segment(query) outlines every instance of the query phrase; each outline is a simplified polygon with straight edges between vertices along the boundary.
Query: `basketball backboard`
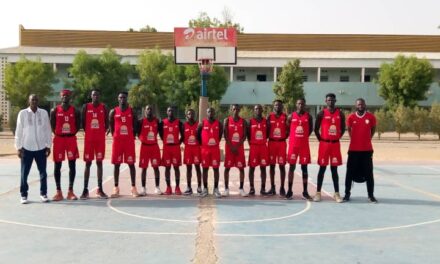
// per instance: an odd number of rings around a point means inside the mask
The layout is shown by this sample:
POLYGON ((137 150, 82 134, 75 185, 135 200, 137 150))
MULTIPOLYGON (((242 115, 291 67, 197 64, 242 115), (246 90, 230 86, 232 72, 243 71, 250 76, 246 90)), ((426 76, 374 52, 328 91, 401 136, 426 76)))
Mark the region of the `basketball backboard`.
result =
POLYGON ((233 65, 237 63, 237 36, 236 29, 231 27, 232 28, 174 28, 174 42, 175 50, 174 55, 176 64, 197 64, 202 60, 210 60, 214 64, 218 64, 233 65))

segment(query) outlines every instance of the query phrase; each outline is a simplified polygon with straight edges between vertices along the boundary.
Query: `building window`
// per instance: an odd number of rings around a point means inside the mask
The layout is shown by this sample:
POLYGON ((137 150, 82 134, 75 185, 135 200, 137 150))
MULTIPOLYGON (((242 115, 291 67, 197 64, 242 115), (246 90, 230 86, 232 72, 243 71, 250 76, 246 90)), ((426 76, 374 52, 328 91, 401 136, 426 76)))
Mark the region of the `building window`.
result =
POLYGON ((308 80, 308 76, 307 75, 303 75, 302 78, 302 79, 303 82, 307 82, 308 80))
POLYGON ((329 77, 326 75, 324 76, 320 76, 320 82, 328 82, 329 81, 329 77))
POLYGON ((245 72, 245 69, 238 69, 238 72, 243 73, 245 72))
POLYGON ((265 74, 257 74, 257 81, 264 82, 266 81, 267 77, 265 74))
POLYGON ((371 82, 371 76, 369 75, 365 75, 364 78, 364 82, 371 82))
POLYGON ((349 82, 349 76, 345 75, 341 75, 343 76, 340 76, 340 82, 349 82))
POLYGON ((246 81, 246 76, 244 75, 237 75, 236 78, 237 81, 246 81))

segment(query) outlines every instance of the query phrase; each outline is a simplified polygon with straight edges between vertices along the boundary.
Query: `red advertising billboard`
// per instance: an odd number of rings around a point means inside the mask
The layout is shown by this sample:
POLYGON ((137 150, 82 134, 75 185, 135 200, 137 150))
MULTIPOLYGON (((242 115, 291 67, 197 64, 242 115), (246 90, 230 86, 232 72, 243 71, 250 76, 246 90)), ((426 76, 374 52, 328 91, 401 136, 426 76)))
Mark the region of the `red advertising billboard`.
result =
POLYGON ((174 39, 175 47, 205 46, 226 47, 237 47, 237 36, 236 29, 232 27, 228 28, 174 28, 174 39))

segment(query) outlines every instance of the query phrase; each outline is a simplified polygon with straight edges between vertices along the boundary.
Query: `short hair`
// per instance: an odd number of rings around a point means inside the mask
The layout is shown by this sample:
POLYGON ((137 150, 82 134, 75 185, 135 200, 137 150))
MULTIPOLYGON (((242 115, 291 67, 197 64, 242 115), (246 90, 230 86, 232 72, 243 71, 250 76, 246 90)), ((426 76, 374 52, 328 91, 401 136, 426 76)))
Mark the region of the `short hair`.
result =
POLYGON ((277 102, 281 103, 282 105, 283 103, 283 101, 279 99, 277 99, 273 101, 273 104, 277 102))
POLYGON ((195 110, 191 108, 188 108, 186 111, 186 112, 191 111, 195 113, 195 110))
POLYGON ((359 101, 363 101, 361 102, 365 103, 365 99, 363 98, 358 98, 357 97, 356 102, 359 101))
POLYGON ((306 99, 303 97, 301 97, 296 100, 301 100, 305 103, 306 103, 306 99))
POLYGON ((101 92, 98 88, 93 88, 92 90, 91 88, 90 94, 94 92, 102 93, 101 92))
POLYGON ((240 105, 235 103, 233 104, 231 104, 230 107, 232 110, 232 107, 240 108, 240 105))
POLYGON ((117 94, 120 95, 118 94, 123 94, 127 96, 128 96, 128 92, 124 91, 121 91, 117 94))
POLYGON ((333 93, 327 93, 325 97, 326 98, 330 97, 336 99, 336 95, 333 93))

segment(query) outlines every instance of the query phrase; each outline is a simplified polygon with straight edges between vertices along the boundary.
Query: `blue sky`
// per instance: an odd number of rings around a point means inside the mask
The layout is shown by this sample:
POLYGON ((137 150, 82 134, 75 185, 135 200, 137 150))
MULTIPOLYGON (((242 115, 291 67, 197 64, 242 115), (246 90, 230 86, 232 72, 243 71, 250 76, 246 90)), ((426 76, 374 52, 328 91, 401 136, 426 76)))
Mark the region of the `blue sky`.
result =
POLYGON ((207 12, 209 16, 220 18, 225 7, 229 9, 235 21, 240 23, 244 28, 245 33, 324 33, 347 34, 399 34, 440 35, 440 0, 420 0, 416 1, 400 0, 275 0, 268 1, 248 0, 228 0, 216 1, 210 0, 174 1, 166 0, 154 1, 140 0, 108 1, 84 0, 69 1, 57 0, 6 0, 1 2, 0 29, 0 48, 18 46, 18 27, 21 23, 25 28, 36 29, 79 29, 102 30, 126 30, 130 28, 138 29, 148 24, 162 31, 172 32, 174 27, 185 26, 190 19, 196 18, 201 11, 207 12))

